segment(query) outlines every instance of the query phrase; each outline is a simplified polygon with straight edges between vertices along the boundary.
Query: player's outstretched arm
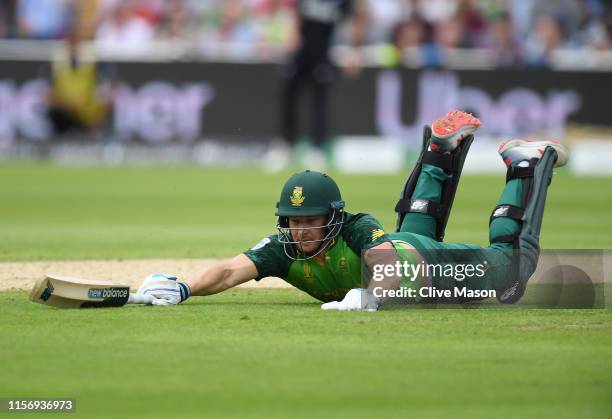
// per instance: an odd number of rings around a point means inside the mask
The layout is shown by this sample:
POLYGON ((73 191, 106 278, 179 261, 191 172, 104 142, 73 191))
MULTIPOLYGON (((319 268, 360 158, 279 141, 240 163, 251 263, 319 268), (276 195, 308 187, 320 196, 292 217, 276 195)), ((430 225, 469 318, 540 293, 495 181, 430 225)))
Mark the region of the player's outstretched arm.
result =
POLYGON ((130 294, 131 302, 158 305, 176 305, 193 295, 209 295, 221 292, 225 290, 257 277, 257 270, 253 262, 243 254, 229 260, 216 263, 198 272, 185 282, 180 282, 176 276, 164 274, 153 274, 148 276, 141 285, 136 294, 130 294))
POLYGON ((210 295, 218 293, 248 281, 257 277, 258 273, 255 265, 245 254, 241 254, 226 261, 219 262, 209 266, 201 270, 188 279, 186 283, 190 287, 191 295, 210 295))

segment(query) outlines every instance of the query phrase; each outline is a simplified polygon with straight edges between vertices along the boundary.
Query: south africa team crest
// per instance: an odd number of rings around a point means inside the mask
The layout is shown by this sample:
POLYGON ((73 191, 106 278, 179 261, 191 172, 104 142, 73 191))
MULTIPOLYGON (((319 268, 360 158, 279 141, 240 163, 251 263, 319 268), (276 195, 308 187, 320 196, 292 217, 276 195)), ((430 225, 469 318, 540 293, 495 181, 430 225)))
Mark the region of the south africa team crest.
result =
POLYGON ((292 193, 290 197, 290 201, 292 205, 293 206, 298 207, 302 205, 305 199, 304 195, 303 194, 303 187, 301 186, 295 186, 292 193))

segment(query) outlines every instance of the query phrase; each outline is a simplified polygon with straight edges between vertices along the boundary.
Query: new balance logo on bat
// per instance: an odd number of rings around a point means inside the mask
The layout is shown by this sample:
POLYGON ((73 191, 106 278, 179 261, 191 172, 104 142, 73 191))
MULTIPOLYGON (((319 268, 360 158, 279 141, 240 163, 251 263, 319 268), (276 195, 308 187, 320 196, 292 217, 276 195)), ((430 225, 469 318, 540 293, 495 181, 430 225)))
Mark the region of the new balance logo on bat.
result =
POLYGON ((88 290, 88 297, 93 299, 112 298, 127 298, 128 294, 128 290, 124 289, 106 288, 92 288, 88 290))

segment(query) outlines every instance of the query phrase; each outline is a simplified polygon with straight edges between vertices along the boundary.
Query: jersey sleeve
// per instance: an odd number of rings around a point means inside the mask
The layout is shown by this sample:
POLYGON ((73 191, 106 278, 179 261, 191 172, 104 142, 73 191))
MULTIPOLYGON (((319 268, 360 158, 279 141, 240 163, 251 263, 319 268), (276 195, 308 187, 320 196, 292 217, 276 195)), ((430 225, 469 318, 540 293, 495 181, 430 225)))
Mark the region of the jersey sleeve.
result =
POLYGON ((368 214, 357 214, 350 217, 344 224, 342 235, 347 244, 357 255, 361 255, 362 251, 375 247, 385 242, 390 241, 381 224, 376 218, 368 214))
POLYGON ((290 266, 292 261, 287 257, 284 251, 283 244, 278 241, 277 235, 272 235, 262 239, 260 242, 250 249, 244 252, 244 255, 248 257, 255 264, 258 274, 257 280, 270 276, 279 277, 285 279, 288 274, 290 266))

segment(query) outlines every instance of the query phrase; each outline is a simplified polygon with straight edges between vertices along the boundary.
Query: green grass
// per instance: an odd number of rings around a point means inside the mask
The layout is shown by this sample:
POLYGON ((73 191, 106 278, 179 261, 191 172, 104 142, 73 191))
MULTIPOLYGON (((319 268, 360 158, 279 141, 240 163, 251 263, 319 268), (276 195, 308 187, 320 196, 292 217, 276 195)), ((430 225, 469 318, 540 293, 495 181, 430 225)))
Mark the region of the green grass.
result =
MULTIPOLYGON (((255 244, 264 236, 275 232, 275 205, 282 185, 289 173, 269 175, 254 170, 224 170, 193 167, 58 167, 47 165, 19 165, 1 164, 0 169, 0 260, 27 260, 186 257, 225 257, 241 252, 255 244)), ((612 201, 612 191, 609 178, 576 178, 562 173, 556 177, 550 190, 542 235, 542 247, 547 248, 612 248, 612 218, 608 216, 612 201)), ((447 240, 487 244, 488 218, 505 183, 501 176, 463 176, 447 232, 447 240)), ((351 212, 370 212, 392 231, 395 221, 394 206, 407 173, 391 176, 347 176, 334 174, 351 212)))
MULTIPOLYGON (((607 418, 612 410, 612 310, 537 310, 496 307, 492 309, 388 309, 373 313, 322 312, 315 300, 294 290, 233 290, 217 296, 192 299, 182 306, 166 308, 128 306, 120 309, 60 310, 28 303, 25 293, 0 292, 0 397, 76 397, 78 413, 68 417, 109 418, 259 417, 264 418, 354 417, 485 418, 607 418)), ((216 170, 193 167, 120 168, 1 164, 0 169, 0 261, 28 260, 181 257, 222 257, 241 252, 275 230, 274 206, 287 173, 271 175, 245 170, 216 170)), ((612 248, 612 191, 607 178, 577 178, 560 173, 550 189, 542 236, 543 248, 612 248)), ((464 176, 447 232, 447 240, 486 244, 488 218, 504 183, 503 176, 484 177, 464 176)), ((351 212, 371 212, 391 231, 396 217, 392 210, 407 173, 391 176, 336 176, 351 212)))
POLYGON ((607 418, 612 410, 612 310, 425 310, 389 310, 376 313, 335 313, 321 311, 316 301, 294 290, 235 290, 216 296, 189 300, 184 306, 165 308, 133 306, 118 309, 62 310, 27 303, 25 293, 0 293, 0 359, 2 363, 0 395, 19 397, 76 397, 78 414, 69 417, 106 418, 145 417, 149 418, 242 417, 280 418, 337 417, 450 417, 481 418, 504 417, 531 418, 607 418))

